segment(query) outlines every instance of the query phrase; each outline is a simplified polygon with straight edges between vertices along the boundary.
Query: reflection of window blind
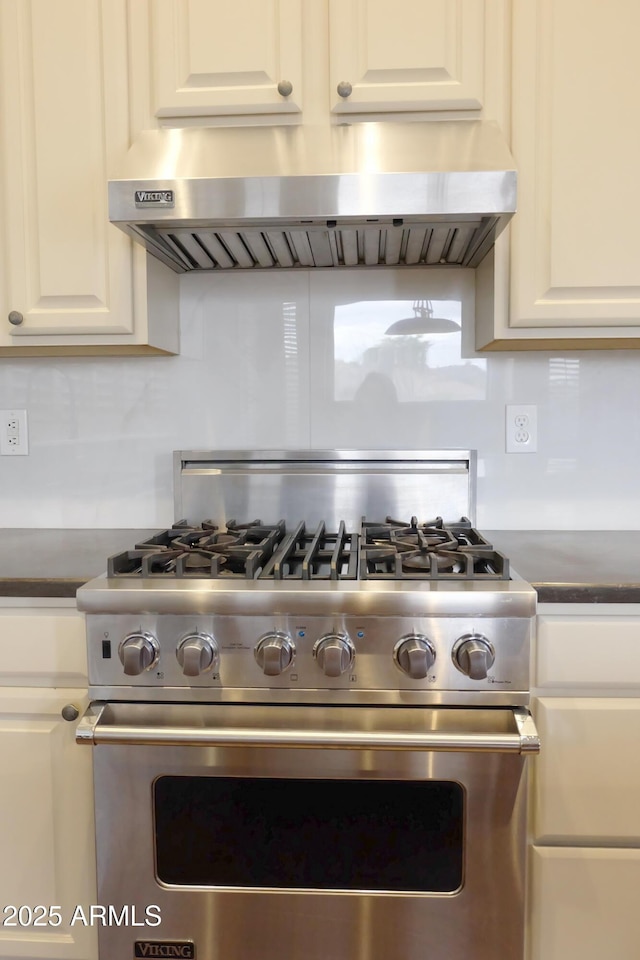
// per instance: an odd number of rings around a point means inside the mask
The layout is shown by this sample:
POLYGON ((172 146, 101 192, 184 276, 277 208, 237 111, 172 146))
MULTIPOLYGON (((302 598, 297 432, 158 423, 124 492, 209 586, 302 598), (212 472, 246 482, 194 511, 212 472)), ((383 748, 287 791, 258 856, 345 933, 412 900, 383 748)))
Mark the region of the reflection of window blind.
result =
POLYGON ((285 395, 286 401, 284 406, 285 428, 286 443, 295 445, 302 434, 304 426, 299 423, 301 409, 298 400, 300 395, 299 354, 297 328, 296 302, 284 302, 282 306, 285 379, 285 395))

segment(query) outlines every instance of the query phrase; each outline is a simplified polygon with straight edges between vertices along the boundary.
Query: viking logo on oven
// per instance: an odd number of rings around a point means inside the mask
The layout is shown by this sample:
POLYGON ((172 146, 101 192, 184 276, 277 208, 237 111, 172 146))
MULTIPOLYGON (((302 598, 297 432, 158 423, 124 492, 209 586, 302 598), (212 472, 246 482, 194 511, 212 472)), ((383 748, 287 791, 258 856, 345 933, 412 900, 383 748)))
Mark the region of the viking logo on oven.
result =
POLYGON ((136 190, 134 195, 136 207, 156 207, 160 206, 165 207, 174 207, 174 190, 136 190))
POLYGON ((195 944, 190 941, 146 941, 135 941, 135 958, 183 958, 183 960, 196 960, 195 944))

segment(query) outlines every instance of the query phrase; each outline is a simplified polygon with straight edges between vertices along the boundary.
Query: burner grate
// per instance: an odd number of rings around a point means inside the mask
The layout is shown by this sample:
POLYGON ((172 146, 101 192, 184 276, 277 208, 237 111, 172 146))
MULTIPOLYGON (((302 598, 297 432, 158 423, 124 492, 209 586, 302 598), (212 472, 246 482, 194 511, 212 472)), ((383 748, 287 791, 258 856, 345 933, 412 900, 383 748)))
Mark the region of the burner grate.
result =
POLYGON ((337 533, 327 533, 324 523, 320 523, 314 532, 307 532, 305 523, 300 523, 296 530, 282 544, 260 574, 261 578, 310 580, 314 579, 357 579, 358 569, 358 537, 354 534, 347 534, 344 522, 340 522, 337 533))
POLYGON ((156 578, 169 576, 180 577, 256 579, 286 534, 284 520, 272 525, 264 525, 259 519, 242 525, 231 519, 222 531, 213 521, 205 521, 198 527, 182 521, 136 545, 134 550, 124 552, 109 558, 107 574, 109 578, 126 577, 156 578))
POLYGON ((510 578, 508 560, 471 526, 470 521, 464 517, 458 522, 445 525, 441 517, 422 523, 413 516, 408 523, 387 517, 383 523, 370 522, 363 518, 360 537, 361 541, 360 579, 396 580, 428 579, 434 580, 506 580, 510 578))
POLYGON ((292 533, 287 533, 284 519, 273 525, 257 520, 241 524, 233 520, 221 527, 209 520, 197 526, 182 521, 136 544, 134 549, 116 555, 108 559, 108 577, 237 579, 310 580, 510 580, 509 563, 463 516, 459 522, 445 524, 440 516, 421 523, 414 516, 407 522, 388 517, 382 522, 372 522, 362 517, 359 533, 347 532, 345 522, 340 522, 336 532, 328 531, 324 522, 310 531, 302 521, 292 533))

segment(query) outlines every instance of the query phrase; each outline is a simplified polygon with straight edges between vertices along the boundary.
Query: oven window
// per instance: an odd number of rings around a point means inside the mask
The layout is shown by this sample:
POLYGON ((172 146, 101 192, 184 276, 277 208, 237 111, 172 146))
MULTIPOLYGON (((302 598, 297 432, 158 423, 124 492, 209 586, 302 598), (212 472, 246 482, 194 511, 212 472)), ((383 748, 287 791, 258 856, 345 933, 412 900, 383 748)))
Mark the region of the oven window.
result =
POLYGON ((230 778, 165 776, 154 782, 156 869, 158 879, 168 884, 260 888, 281 888, 415 892, 454 892, 462 887, 464 794, 460 784, 446 781, 392 781, 230 778))

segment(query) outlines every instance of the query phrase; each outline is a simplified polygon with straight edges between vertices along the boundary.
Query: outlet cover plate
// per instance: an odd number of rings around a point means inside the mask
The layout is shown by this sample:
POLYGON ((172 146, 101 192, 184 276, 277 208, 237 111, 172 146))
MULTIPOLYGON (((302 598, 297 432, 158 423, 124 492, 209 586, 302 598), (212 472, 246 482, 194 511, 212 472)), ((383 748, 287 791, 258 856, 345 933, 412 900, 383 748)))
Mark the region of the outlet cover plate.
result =
POLYGON ((0 455, 7 456, 24 456, 29 454, 27 410, 0 410, 0 455))
POLYGON ((507 405, 505 422, 506 436, 506 453, 533 453, 537 451, 537 406, 532 404, 523 405, 507 405))

